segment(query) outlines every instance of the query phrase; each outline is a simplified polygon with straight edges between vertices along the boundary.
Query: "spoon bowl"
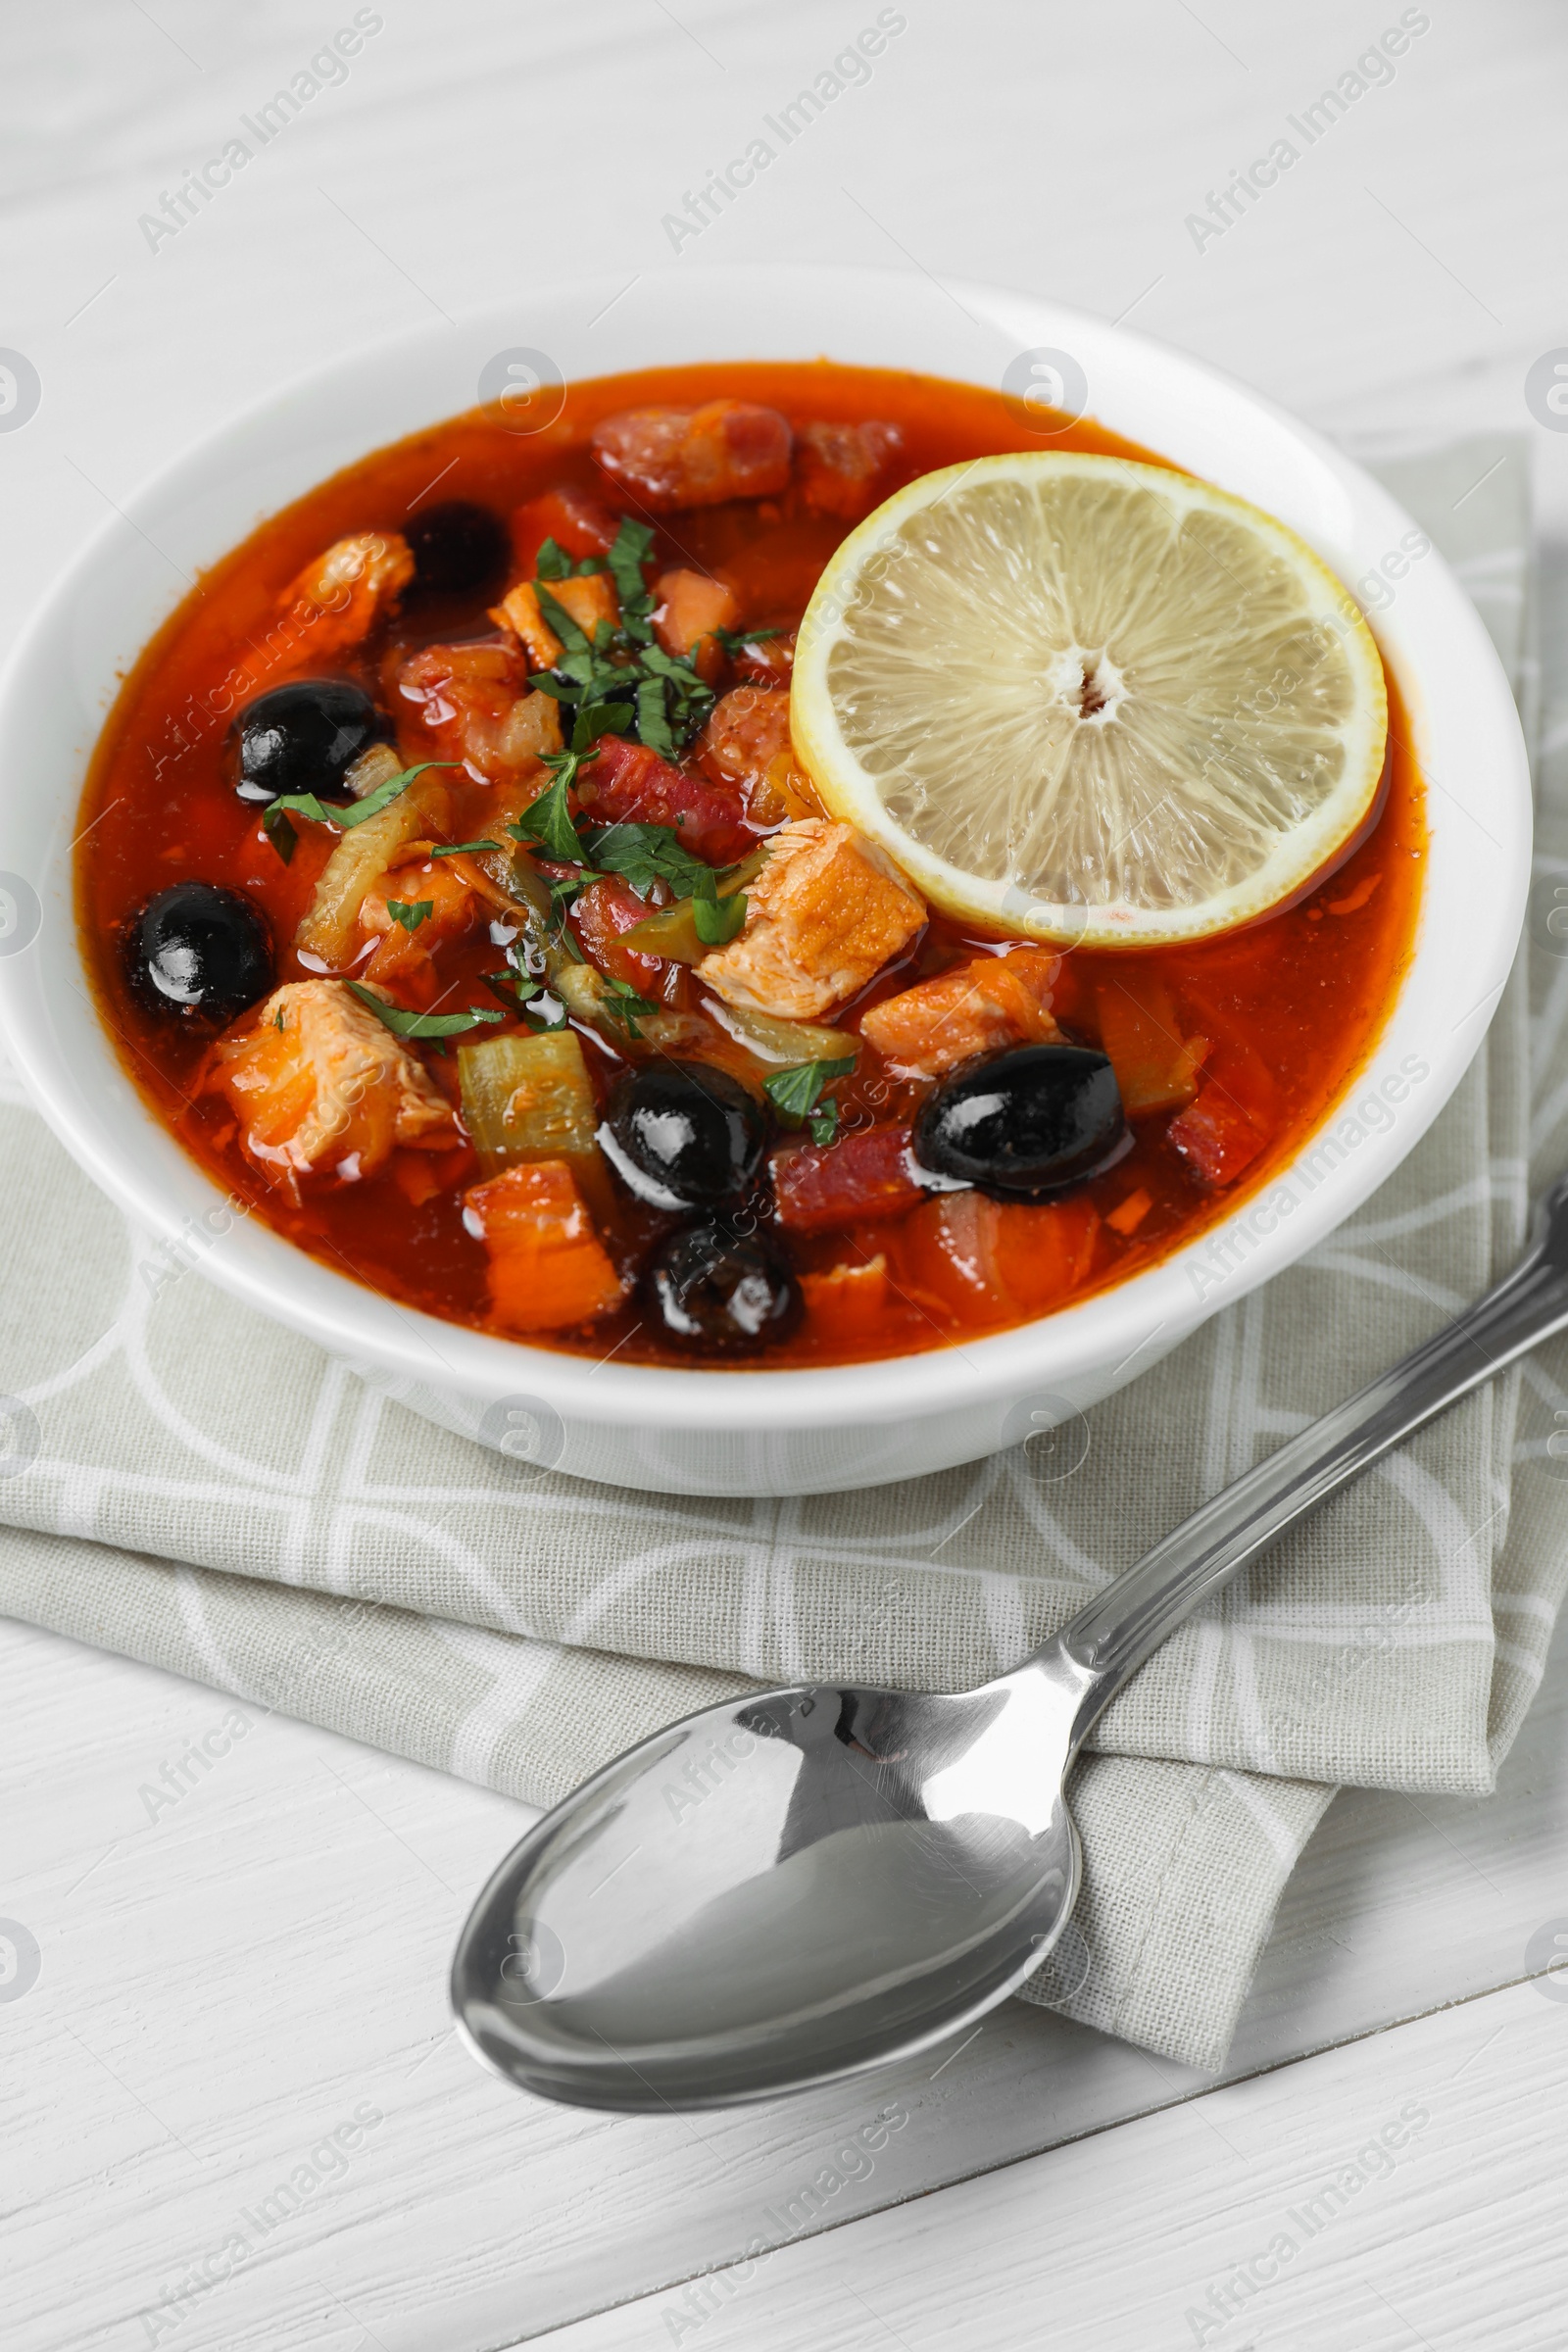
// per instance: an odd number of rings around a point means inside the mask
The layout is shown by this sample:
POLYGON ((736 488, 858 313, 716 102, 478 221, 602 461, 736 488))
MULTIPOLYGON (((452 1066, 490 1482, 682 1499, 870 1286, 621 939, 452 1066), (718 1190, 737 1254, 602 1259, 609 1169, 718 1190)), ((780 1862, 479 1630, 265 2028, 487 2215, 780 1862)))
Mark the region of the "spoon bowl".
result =
POLYGON ((1074 1676, 1036 1662, 965 1695, 914 1694, 864 1687, 802 1686, 721 1703, 664 1729, 615 1760, 538 1825, 490 1881, 466 1928, 454 1965, 454 2006, 473 2048, 496 2070, 543 2096, 622 2112, 730 2104, 822 2082, 944 2039, 1016 1988, 1047 1957, 1071 1912, 1079 1885, 1079 1845, 1062 1790, 1079 1699, 1074 1676))

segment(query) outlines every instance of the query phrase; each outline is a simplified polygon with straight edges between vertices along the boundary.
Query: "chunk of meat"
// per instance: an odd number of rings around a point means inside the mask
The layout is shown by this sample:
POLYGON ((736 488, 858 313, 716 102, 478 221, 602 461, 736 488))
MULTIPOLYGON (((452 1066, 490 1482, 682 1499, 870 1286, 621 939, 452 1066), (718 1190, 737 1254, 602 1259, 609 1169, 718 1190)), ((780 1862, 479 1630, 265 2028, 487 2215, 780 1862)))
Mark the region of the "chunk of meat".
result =
POLYGON ((653 616, 654 631, 665 652, 676 658, 690 657, 700 675, 710 685, 718 676, 724 661, 723 649, 713 631, 734 629, 740 614, 739 598, 725 582, 687 568, 674 568, 660 575, 655 592, 657 604, 653 616))
POLYGON ((722 696, 711 710, 699 742, 699 756, 703 765, 715 779, 749 789, 760 781, 779 754, 792 752, 789 694, 756 686, 739 686, 722 696))
POLYGON ((917 1304, 941 1321, 982 1327, 1061 1304, 1089 1277, 1102 1219, 1092 1203, 1082 1197, 1042 1204, 998 1201, 974 1190, 926 1200, 895 1232, 890 1244, 894 1282, 917 1304))
POLYGON ((650 407, 623 412, 603 420, 592 433, 593 455, 612 481, 656 513, 736 499, 770 496, 781 492, 789 482, 792 440, 790 424, 777 410, 732 399, 717 399, 698 407, 650 407))
POLYGON ((808 779, 796 763, 791 736, 788 693, 752 685, 736 687, 717 701, 698 741, 700 763, 715 780, 737 785, 744 795, 748 815, 761 828, 819 812, 808 779))
POLYGON ((860 1221, 906 1214, 929 1197, 910 1174, 910 1128, 902 1124, 852 1131, 831 1144, 785 1147, 772 1155, 770 1167, 779 1223, 788 1231, 802 1235, 831 1230, 860 1221))
POLYGON ((746 926, 735 940, 707 957, 698 968, 699 977, 728 1003, 786 1017, 811 1019, 857 992, 920 931, 926 921, 925 906, 878 849, 844 823, 811 817, 790 822, 770 839, 765 866, 749 888, 746 926))
POLYGON ((571 928, 589 961, 610 977, 627 983, 646 996, 658 996, 667 965, 662 961, 619 945, 620 935, 645 919, 651 909, 622 877, 608 874, 593 883, 574 901, 568 917, 571 928))
POLYGON ((1201 1087, 1190 1104, 1173 1118, 1166 1130, 1167 1138, 1202 1185, 1219 1190, 1236 1181, 1263 1148, 1268 1136, 1222 1084, 1211 1082, 1201 1087))
POLYGON ((1060 958, 1045 950, 1023 946, 1002 956, 981 956, 919 983, 868 1010, 860 1020, 860 1031, 899 1078, 931 1079, 978 1055, 1019 1043, 1055 1043, 1061 1035, 1050 1009, 1060 958))
POLYGON ((466 1192, 464 1224, 485 1247, 489 1259, 489 1293, 492 1315, 506 1330, 526 1333, 575 1328, 616 1307, 624 1290, 596 1233, 568 1164, 560 1159, 518 1162, 466 1192))
POLYGON ((547 492, 515 508, 511 518, 512 537, 518 569, 523 579, 532 579, 536 573, 539 551, 548 539, 575 560, 607 554, 617 536, 618 517, 591 492, 564 486, 547 492))
POLYGON ((446 860, 425 859, 385 873, 367 892, 359 907, 362 934, 378 942, 364 970, 367 982, 379 983, 428 973, 436 948, 470 931, 483 910, 481 901, 446 860), (423 905, 429 909, 411 929, 389 911, 393 903, 410 909, 423 905))
POLYGON ((903 452, 903 436, 897 424, 873 419, 858 423, 812 422, 800 427, 797 434, 796 476, 804 502, 809 511, 851 521, 860 520, 885 496, 885 487, 903 452))
POLYGON ((396 532, 366 532, 340 539, 305 566, 278 598, 275 614, 262 644, 226 676, 210 698, 214 710, 227 712, 256 694, 266 683, 276 682, 304 668, 330 664, 338 656, 362 643, 381 616, 393 610, 414 575, 415 558, 405 538, 396 532))
POLYGON ((215 1046, 208 1083, 225 1096, 235 1113, 247 1153, 294 1187, 303 1175, 331 1173, 348 1182, 375 1174, 398 1146, 447 1150, 463 1141, 451 1106, 416 1056, 341 980, 315 979, 280 986, 241 1030, 227 1034, 215 1046))
POLYGON ((526 690, 526 665, 514 645, 503 640, 427 646, 403 664, 398 674, 399 696, 412 707, 415 723, 427 740, 434 757, 459 761, 477 781, 505 783, 533 772, 544 755, 563 749, 559 708, 551 696, 526 690))
POLYGON ((684 846, 710 862, 720 865, 735 861, 755 846, 755 834, 747 824, 740 794, 675 768, 646 746, 632 744, 622 737, 607 736, 600 741, 596 756, 578 770, 575 787, 580 808, 598 822, 632 822, 670 826, 678 832, 684 846))

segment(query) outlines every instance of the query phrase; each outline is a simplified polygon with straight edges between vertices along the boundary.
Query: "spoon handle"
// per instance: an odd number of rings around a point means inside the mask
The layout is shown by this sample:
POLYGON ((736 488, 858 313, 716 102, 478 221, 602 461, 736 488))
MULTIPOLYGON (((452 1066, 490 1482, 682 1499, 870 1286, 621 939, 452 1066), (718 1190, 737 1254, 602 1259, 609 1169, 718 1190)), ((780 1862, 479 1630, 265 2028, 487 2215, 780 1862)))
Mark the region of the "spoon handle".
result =
POLYGON ((1104 1707, 1156 1647, 1185 1620, 1284 1535, 1412 1433, 1547 1338, 1568 1328, 1568 1180, 1559 1178, 1537 1212, 1530 1250, 1517 1268, 1463 1313, 1343 1404, 1327 1413, 1207 1502, 1092 1599, 1036 1656, 1043 1665, 1067 1665, 1084 1691, 1072 1739, 1075 1749, 1104 1707))

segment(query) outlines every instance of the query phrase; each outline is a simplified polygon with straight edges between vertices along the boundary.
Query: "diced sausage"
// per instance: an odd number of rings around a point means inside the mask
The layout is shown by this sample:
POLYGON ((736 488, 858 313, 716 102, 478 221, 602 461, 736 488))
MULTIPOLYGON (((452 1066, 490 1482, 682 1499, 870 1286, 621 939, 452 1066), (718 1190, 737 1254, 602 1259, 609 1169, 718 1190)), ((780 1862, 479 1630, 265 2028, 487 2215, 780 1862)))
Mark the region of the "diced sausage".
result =
POLYGON ((623 412, 601 421, 592 435, 593 455, 613 482, 656 513, 780 493, 789 482, 792 436, 788 421, 775 410, 748 402, 721 398, 697 407, 651 407, 623 412))
POLYGON ((276 989, 243 1030, 227 1034, 215 1048, 210 1083, 226 1096, 239 1121, 246 1152, 293 1186, 302 1174, 332 1173, 345 1182, 375 1174, 396 1147, 450 1148, 462 1140, 452 1108, 415 1055, 341 980, 312 979, 276 989))
POLYGON ((602 737, 596 756, 579 769, 576 784, 579 806, 599 823, 631 822, 672 826, 692 853, 715 864, 732 863, 755 845, 739 794, 673 767, 646 746, 634 745, 617 736, 602 737))
POLYGON ((790 1233, 810 1234, 867 1220, 905 1214, 928 1197, 914 1181, 909 1164, 910 1129, 905 1124, 851 1131, 830 1145, 786 1147, 773 1154, 770 1167, 779 1222, 790 1233))
POLYGON ((980 1054, 1020 1043, 1054 1043, 1060 1034, 1051 1011, 1052 993, 1061 959, 1047 951, 1024 946, 1002 956, 980 956, 924 981, 869 1009, 861 1018, 860 1031, 899 1078, 931 1079, 980 1054))
POLYGON ((710 713, 698 747, 703 767, 717 780, 738 786, 744 794, 748 816, 760 827, 770 827, 818 812, 809 782, 796 764, 790 729, 789 694, 755 686, 740 686, 721 697, 710 713))
POLYGON ((1200 1089, 1194 1101, 1171 1120, 1166 1130, 1167 1138, 1202 1185, 1218 1190, 1234 1182, 1254 1159, 1268 1138, 1222 1084, 1210 1082, 1200 1089))
POLYGON ((569 914, 571 928, 589 961, 610 977, 628 984, 647 995, 656 996, 667 966, 662 961, 618 945, 620 935, 647 917, 651 909, 623 878, 611 874, 598 879, 576 898, 569 914))
POLYGON ((903 436, 898 426, 878 419, 857 423, 814 422, 800 427, 797 436, 796 475, 804 502, 810 511, 854 522, 861 519, 885 496, 884 486, 903 452, 903 436))
POLYGON ((746 927, 737 938, 703 960, 698 975, 728 1003, 789 1018, 813 1019, 862 987, 922 929, 926 918, 925 906, 878 849, 844 824, 810 816, 787 824, 769 841, 767 864, 749 888, 746 927))

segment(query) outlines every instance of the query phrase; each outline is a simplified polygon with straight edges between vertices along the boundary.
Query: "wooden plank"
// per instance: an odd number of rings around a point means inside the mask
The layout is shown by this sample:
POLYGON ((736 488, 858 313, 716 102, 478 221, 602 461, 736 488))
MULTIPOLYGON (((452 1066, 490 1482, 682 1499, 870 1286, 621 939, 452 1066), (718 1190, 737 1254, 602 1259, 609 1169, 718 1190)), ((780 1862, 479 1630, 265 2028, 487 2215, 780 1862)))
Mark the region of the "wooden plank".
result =
POLYGON ((663 2341, 719 2352, 821 2352, 821 2347, 993 2352, 1050 2344, 1053 2352, 1143 2352, 1212 2344, 1224 2352, 1352 2346, 1359 2352, 1541 2352, 1563 2341, 1564 2271, 1559 2215, 1568 2164, 1568 2014, 1529 1983, 1182 2105, 1111 2132, 754 2260, 732 2272, 551 2334, 552 2352, 625 2352, 663 2341))

